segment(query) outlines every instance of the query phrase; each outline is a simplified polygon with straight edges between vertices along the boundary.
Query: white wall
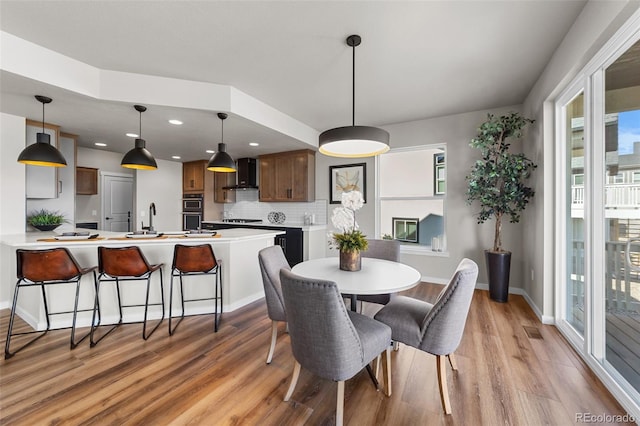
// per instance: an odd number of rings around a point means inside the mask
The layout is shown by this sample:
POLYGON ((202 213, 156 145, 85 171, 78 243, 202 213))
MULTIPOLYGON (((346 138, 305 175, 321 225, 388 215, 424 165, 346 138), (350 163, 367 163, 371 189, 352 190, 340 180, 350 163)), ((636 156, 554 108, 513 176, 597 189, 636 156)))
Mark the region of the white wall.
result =
POLYGON ((134 229, 140 229, 143 219, 145 226, 149 226, 149 207, 151 203, 155 203, 157 215, 153 219, 154 228, 159 231, 177 231, 182 229, 182 163, 156 159, 158 166, 158 170, 136 170, 136 223, 134 229))
POLYGON ((25 146, 26 134, 26 118, 0 113, 0 191, 2 195, 0 199, 0 234, 11 234, 24 232, 26 219, 25 189, 26 179, 25 170, 26 166, 17 162, 17 158, 25 146))
MULTIPOLYGON (((26 135, 26 118, 0 113, 0 229, 0 234, 12 234, 24 232, 26 220, 25 186, 26 182, 25 165, 18 163, 17 158, 25 145, 26 135)), ((0 270, 5 271, 12 269, 15 262, 15 252, 4 245, 0 245, 0 270)), ((13 281, 5 280, 0 280, 0 309, 10 308, 13 281)))

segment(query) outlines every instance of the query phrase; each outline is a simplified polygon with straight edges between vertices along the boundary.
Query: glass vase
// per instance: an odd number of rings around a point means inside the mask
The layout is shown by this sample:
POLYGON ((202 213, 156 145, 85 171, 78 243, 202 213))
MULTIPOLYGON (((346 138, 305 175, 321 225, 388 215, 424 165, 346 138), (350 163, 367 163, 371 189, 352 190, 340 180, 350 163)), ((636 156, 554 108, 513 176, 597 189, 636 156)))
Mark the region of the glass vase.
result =
POLYGON ((359 271, 361 268, 361 254, 359 250, 349 251, 344 251, 340 250, 340 270, 351 271, 359 271))

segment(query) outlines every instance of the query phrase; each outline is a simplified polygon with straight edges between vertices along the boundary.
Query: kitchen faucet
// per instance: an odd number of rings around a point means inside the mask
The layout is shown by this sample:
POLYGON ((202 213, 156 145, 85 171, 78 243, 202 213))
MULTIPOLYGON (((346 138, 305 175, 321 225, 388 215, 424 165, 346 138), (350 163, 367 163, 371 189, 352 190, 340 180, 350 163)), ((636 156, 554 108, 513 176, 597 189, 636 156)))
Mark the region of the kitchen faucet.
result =
POLYGON ((153 216, 157 215, 156 214, 156 208, 155 203, 152 202, 149 207, 149 226, 148 230, 152 232, 154 231, 153 222, 153 216))

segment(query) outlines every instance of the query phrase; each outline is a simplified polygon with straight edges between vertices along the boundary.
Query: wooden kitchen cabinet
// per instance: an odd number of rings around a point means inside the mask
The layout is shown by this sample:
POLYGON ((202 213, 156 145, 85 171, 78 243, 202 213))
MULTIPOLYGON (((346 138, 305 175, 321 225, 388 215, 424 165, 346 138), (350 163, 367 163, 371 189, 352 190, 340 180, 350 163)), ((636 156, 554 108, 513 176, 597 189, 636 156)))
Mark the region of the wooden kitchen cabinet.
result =
POLYGON ((260 164, 260 201, 267 202, 306 202, 315 200, 315 152, 310 150, 300 150, 259 156, 260 164))
POLYGON ((219 203, 232 203, 236 201, 236 192, 228 189, 224 189, 224 187, 236 185, 236 173, 214 172, 214 202, 219 203))
POLYGON ((98 169, 94 168, 84 167, 76 167, 76 195, 93 195, 98 194, 98 169))
POLYGON ((192 193, 203 194, 205 189, 204 186, 207 160, 196 160, 198 161, 187 162, 183 163, 183 193, 188 194, 192 193))

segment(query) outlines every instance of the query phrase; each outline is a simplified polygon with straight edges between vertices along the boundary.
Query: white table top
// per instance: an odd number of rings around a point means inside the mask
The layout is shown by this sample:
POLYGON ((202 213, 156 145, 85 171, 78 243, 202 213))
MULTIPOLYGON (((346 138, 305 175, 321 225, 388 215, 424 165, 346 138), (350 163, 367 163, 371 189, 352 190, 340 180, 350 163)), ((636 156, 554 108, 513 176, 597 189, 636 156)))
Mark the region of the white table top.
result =
POLYGON ((339 290, 345 294, 370 295, 392 293, 412 288, 421 281, 421 275, 416 269, 401 263, 372 258, 361 258, 362 266, 360 271, 344 271, 339 269, 339 257, 328 257, 306 261, 295 265, 292 269, 292 273, 308 278, 317 278, 336 282, 339 290))

